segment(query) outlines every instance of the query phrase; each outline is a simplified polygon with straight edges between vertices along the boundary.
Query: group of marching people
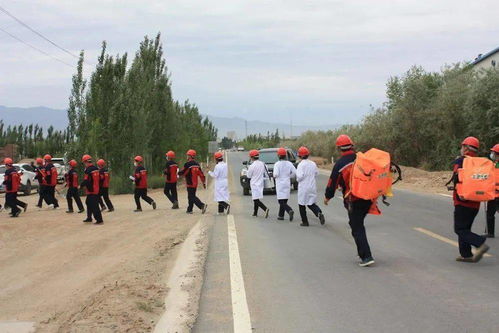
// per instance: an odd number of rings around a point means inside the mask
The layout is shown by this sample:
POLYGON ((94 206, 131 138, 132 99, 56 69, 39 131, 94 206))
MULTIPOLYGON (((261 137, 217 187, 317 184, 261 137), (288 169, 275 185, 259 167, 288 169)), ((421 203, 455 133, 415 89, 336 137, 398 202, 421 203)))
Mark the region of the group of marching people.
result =
MULTIPOLYGON (((460 256, 455 259, 461 262, 479 262, 490 247, 485 242, 487 238, 494 238, 495 214, 499 207, 499 143, 491 148, 490 160, 483 158, 477 162, 485 167, 476 169, 479 175, 471 169, 469 178, 475 181, 479 179, 488 181, 488 191, 477 188, 475 192, 483 197, 476 198, 472 195, 468 196, 461 190, 466 186, 470 188, 477 185, 463 185, 468 181, 461 173, 464 168, 472 168, 464 166, 464 161, 469 157, 477 157, 479 146, 479 140, 473 137, 468 137, 462 142, 460 156, 453 163, 452 185, 454 206, 454 230, 458 237, 460 256), (474 220, 478 213, 482 201, 486 201, 487 233, 483 236, 475 234, 471 230, 474 220), (475 252, 470 251, 472 246, 476 248, 475 252), (487 170, 488 164, 489 172, 480 170, 487 170)), ((361 198, 352 193, 352 175, 357 156, 353 142, 348 135, 340 135, 335 142, 341 156, 334 165, 324 195, 324 202, 325 206, 334 197, 337 189, 342 190, 344 206, 347 210, 351 232, 356 244, 358 255, 360 259, 359 265, 363 267, 371 265, 375 262, 367 238, 364 221, 368 214, 380 214, 377 204, 377 197, 373 199, 361 198)), ((317 203, 316 177, 319 173, 316 164, 309 159, 310 151, 305 147, 300 147, 297 152, 301 160, 296 169, 291 162, 286 159, 286 149, 280 147, 277 152, 280 160, 275 163, 272 176, 275 180, 277 198, 279 205, 278 220, 284 220, 285 213, 289 214, 289 221, 293 220, 294 212, 287 202, 290 197, 291 185, 291 178, 296 177, 298 184, 298 202, 300 214, 302 221, 301 226, 309 226, 306 210, 307 206, 319 220, 321 224, 325 224, 325 218, 317 203)), ((253 216, 257 216, 259 209, 263 210, 265 219, 269 217, 269 210, 265 204, 260 201, 263 197, 264 180, 270 176, 264 162, 259 161, 259 152, 252 149, 249 153, 251 163, 246 174, 250 181, 251 194, 254 203, 253 216)), ((390 161, 390 172, 395 172, 390 161)), ((391 177, 389 177, 389 186, 391 189, 391 177)), ((478 187, 482 186, 478 181, 478 187)))
MULTIPOLYGON (((462 262, 478 262, 490 248, 485 242, 487 237, 494 237, 495 214, 499 206, 498 202, 499 192, 499 143, 491 149, 490 160, 481 157, 476 163, 489 166, 489 174, 484 166, 468 175, 462 171, 472 169, 468 164, 474 162, 469 158, 476 158, 479 150, 479 140, 474 137, 468 137, 461 143, 461 154, 453 163, 452 185, 454 206, 454 230, 458 237, 460 255, 456 260, 462 262), (482 236, 472 232, 471 228, 482 201, 487 201, 487 234, 482 236), (494 185, 487 191, 479 188, 482 180, 494 185), (474 188, 474 193, 463 192, 463 188, 474 188), (476 248, 475 254, 471 250, 472 246, 476 248)), ((366 198, 356 195, 355 189, 352 189, 354 168, 358 156, 351 138, 346 135, 340 135, 335 142, 341 157, 334 165, 324 195, 325 206, 334 197, 337 189, 341 189, 345 208, 347 209, 352 235, 355 241, 361 266, 368 266, 374 263, 363 222, 368 214, 380 214, 376 204, 377 198, 366 198)), ((298 203, 302 226, 308 227, 307 207, 317 217, 321 224, 325 224, 325 217, 317 202, 316 178, 318 171, 317 164, 309 159, 310 151, 305 147, 300 147, 297 154, 301 160, 296 168, 287 158, 286 148, 278 148, 277 153, 279 160, 275 163, 273 171, 279 207, 277 219, 284 220, 286 212, 291 222, 294 217, 294 210, 288 205, 291 189, 291 178, 296 177, 298 184, 298 203)), ((81 161, 85 166, 83 182, 79 183, 75 159, 69 162, 70 169, 66 175, 68 213, 73 213, 73 199, 76 203, 79 214, 85 211, 79 195, 79 188, 85 188, 87 217, 83 222, 103 223, 101 211, 107 209, 110 213, 115 209, 109 197, 110 176, 104 160, 100 159, 94 167, 91 155, 84 155, 81 161)), ((188 201, 186 213, 192 214, 195 205, 204 215, 208 206, 200 200, 196 193, 200 183, 206 189, 206 179, 200 165, 196 160, 196 151, 189 149, 187 153, 187 161, 180 171, 175 159, 175 153, 169 150, 166 155, 164 195, 172 202, 172 209, 179 209, 177 183, 179 175, 185 177, 188 201)), ((248 153, 251 160, 247 173, 249 179, 253 204, 253 216, 257 218, 259 210, 263 211, 265 219, 269 217, 269 208, 262 202, 265 179, 270 177, 264 162, 259 161, 259 150, 252 150, 248 153)), ((55 196, 57 180, 57 170, 52 163, 50 154, 36 160, 36 177, 40 184, 40 196, 37 206, 41 208, 43 202, 56 208, 60 207, 55 196)), ((214 198, 218 205, 218 214, 230 213, 230 196, 228 184, 228 169, 222 152, 215 152, 214 157, 216 164, 213 171, 209 171, 209 175, 215 179, 214 198)), ((17 199, 21 176, 14 167, 12 158, 5 158, 6 171, 3 183, 6 189, 5 205, 11 208, 11 217, 18 217, 22 209, 26 211, 28 205, 17 199)), ((156 209, 156 202, 147 195, 147 171, 143 165, 143 158, 137 155, 134 159, 135 172, 130 178, 135 184, 134 198, 136 205, 134 212, 142 212, 141 199, 156 209)), ((387 177, 391 169, 378 176, 387 177)), ((390 188, 392 178, 388 176, 390 188)))

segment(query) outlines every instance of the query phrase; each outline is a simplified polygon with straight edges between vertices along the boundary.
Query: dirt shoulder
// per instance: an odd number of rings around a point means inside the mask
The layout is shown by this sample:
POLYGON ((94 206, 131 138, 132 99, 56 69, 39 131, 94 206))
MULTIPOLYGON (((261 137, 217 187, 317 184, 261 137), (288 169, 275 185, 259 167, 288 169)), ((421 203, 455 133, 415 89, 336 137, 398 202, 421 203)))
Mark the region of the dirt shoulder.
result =
MULTIPOLYGON (((394 185, 394 188, 404 189, 419 192, 426 193, 451 194, 446 188, 445 185, 452 175, 452 171, 435 171, 431 172, 415 168, 409 167, 401 166, 403 180, 394 185)), ((323 158, 317 157, 310 158, 315 161, 320 169, 331 170, 333 166, 331 162, 323 158)))
MULTIPOLYGON (((133 213, 134 204, 132 195, 111 196, 116 212, 104 214, 104 225, 83 224, 83 214, 65 214, 64 209, 54 210, 47 208, 39 210, 34 206, 38 195, 19 198, 29 203, 29 210, 17 219, 8 218, 5 212, 0 213, 0 296, 0 321, 12 320, 36 322, 37 332, 150 332, 164 311, 167 277, 175 261, 179 246, 184 241, 193 225, 199 220, 201 214, 185 215, 185 191, 180 190, 181 209, 173 211, 161 191, 151 191, 151 196, 158 204, 158 209, 154 210, 144 203, 142 213, 133 213)), ((202 200, 206 194, 201 191, 202 200)))

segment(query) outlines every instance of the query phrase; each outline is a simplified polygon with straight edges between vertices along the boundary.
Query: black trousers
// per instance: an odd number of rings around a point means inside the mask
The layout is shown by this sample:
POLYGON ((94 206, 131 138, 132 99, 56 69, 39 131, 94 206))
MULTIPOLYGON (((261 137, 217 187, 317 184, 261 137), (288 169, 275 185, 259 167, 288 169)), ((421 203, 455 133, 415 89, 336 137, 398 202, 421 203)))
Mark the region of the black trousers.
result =
POLYGON ((172 203, 178 202, 177 187, 177 183, 165 183, 164 189, 164 193, 166 196, 171 202, 172 203))
POLYGON ((479 211, 478 209, 457 205, 454 211, 454 230, 458 237, 459 247, 459 251, 462 257, 468 258, 473 256, 470 246, 479 247, 485 242, 486 238, 472 232, 471 230, 473 222, 479 211))
POLYGON ((227 209, 229 205, 227 202, 223 201, 218 201, 218 213, 224 213, 225 209, 227 209))
POLYGON ((11 214, 13 215, 20 211, 19 207, 18 206, 25 208, 27 204, 17 199, 18 194, 13 192, 11 193, 6 193, 5 198, 5 206, 11 208, 11 214))
POLYGON ((364 223, 365 218, 367 215, 372 204, 371 200, 358 200, 350 203, 350 206, 348 210, 349 222, 352 231, 351 232, 356 244, 358 255, 361 259, 366 259, 372 257, 370 247, 368 242, 365 228, 364 223))
POLYGON ((44 200, 47 205, 48 205, 52 204, 47 196, 47 186, 45 185, 40 185, 39 190, 39 198, 37 206, 41 208, 44 200))
POLYGON ((316 217, 322 212, 320 208, 317 204, 314 203, 314 204, 306 206, 304 205, 299 205, 299 208, 301 219, 304 224, 308 224, 308 219, 306 211, 306 207, 307 207, 313 212, 316 217))
POLYGON ((73 198, 76 203, 77 206, 80 211, 84 209, 78 190, 78 188, 73 187, 69 187, 66 196, 69 211, 73 211, 73 198))
POLYGON ((147 188, 135 188, 134 195, 135 202, 137 207, 137 209, 141 209, 141 205, 140 200, 141 198, 149 204, 151 204, 155 201, 147 195, 147 188))
POLYGON ((109 197, 109 188, 100 188, 99 193, 99 204, 101 208, 103 208, 114 209, 113 205, 109 197))
POLYGON ((255 199, 253 200, 254 204, 254 210, 253 215, 255 215, 256 216, 258 212, 259 207, 260 208, 264 211, 268 210, 267 209, 267 208, 259 199, 255 199))
POLYGON ((487 220, 487 234, 491 235, 495 235, 495 215, 499 206, 499 199, 495 199, 487 202, 487 208, 486 212, 487 220))
POLYGON ((194 205, 198 208, 201 209, 203 208, 205 204, 199 199, 196 195, 197 188, 192 188, 188 187, 187 189, 188 197, 188 205, 187 212, 192 212, 194 205))
POLYGON ((290 211, 292 211, 292 208, 287 204, 288 200, 289 199, 278 199, 279 207, 278 217, 284 217, 286 211, 289 214, 290 211))
POLYGON ((56 197, 55 196, 55 186, 46 186, 46 196, 49 202, 55 206, 53 207, 59 207, 58 201, 56 197))
POLYGON ((92 216, 95 218, 96 222, 103 222, 102 216, 99 207, 99 195, 95 194, 91 194, 86 196, 86 200, 85 201, 87 208, 87 218, 88 220, 92 220, 92 216))

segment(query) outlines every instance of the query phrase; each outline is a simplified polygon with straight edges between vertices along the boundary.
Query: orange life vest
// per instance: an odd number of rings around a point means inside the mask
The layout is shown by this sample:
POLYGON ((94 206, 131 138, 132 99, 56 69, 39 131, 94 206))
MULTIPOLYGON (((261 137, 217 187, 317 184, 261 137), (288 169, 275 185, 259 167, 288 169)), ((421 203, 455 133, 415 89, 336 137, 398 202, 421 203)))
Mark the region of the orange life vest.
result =
POLYGON ((353 166, 351 176, 351 193, 357 197, 366 200, 373 200, 383 195, 388 195, 391 191, 392 179, 390 169, 391 161, 389 153, 375 148, 372 148, 365 153, 357 152, 357 157, 353 166))
POLYGON ((466 156, 464 159, 462 168, 458 169, 458 182, 456 186, 457 195, 465 200, 479 202, 493 200, 496 196, 496 191, 495 168, 493 162, 487 158, 466 156))

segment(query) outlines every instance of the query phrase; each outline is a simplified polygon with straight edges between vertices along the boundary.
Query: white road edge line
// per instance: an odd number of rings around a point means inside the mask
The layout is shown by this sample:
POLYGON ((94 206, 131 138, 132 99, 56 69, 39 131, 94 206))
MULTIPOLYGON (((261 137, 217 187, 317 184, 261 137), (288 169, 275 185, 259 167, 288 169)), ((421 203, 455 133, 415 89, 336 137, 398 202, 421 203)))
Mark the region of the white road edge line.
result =
POLYGON ((452 198, 453 196, 452 195, 439 193, 439 195, 446 197, 448 197, 452 198))
POLYGON ((233 215, 227 215, 228 235, 229 256, 230 270, 231 293, 232 305, 233 319, 234 333, 241 333, 252 332, 252 328, 245 290, 238 245, 236 229, 233 215))

